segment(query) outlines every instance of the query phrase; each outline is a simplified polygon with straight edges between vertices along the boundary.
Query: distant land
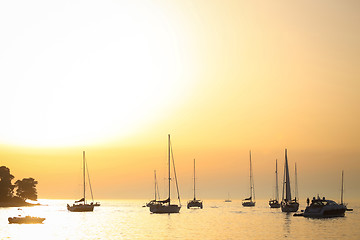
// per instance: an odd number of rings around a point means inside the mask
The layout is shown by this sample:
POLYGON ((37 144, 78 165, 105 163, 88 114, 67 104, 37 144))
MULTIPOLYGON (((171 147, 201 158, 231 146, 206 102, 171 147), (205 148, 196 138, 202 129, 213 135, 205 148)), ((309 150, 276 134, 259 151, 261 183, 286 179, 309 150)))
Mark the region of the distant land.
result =
POLYGON ((37 203, 30 203, 25 200, 37 201, 37 194, 36 185, 39 183, 35 179, 31 178, 24 178, 21 180, 17 180, 13 185, 12 181, 15 177, 10 173, 10 169, 5 166, 1 166, 0 169, 0 207, 19 207, 28 206, 41 205, 37 203), (16 189, 16 196, 14 196, 14 189, 16 189))

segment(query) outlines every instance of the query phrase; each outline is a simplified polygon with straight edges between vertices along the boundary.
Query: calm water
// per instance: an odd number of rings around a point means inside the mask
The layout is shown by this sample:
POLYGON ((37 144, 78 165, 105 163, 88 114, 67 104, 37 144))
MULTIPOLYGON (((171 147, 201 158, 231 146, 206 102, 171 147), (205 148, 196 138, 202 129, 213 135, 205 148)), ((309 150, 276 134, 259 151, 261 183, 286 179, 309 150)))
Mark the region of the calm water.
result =
MULTIPOLYGON (((164 215, 150 214, 149 208, 141 207, 146 201, 136 200, 129 200, 101 201, 102 206, 95 208, 94 212, 84 213, 74 213, 66 211, 66 203, 72 202, 61 200, 42 200, 39 202, 49 205, 24 208, 24 212, 31 215, 46 217, 44 224, 27 225, 9 224, 7 218, 18 214, 17 208, 0 208, 0 239, 140 239, 360 239, 360 201, 351 201, 348 206, 354 208, 354 212, 347 212, 345 217, 329 219, 309 219, 301 217, 294 217, 290 214, 282 213, 278 210, 268 208, 267 201, 258 200, 256 208, 245 208, 241 206, 241 201, 235 200, 231 203, 226 203, 220 200, 204 200, 204 209, 187 209, 184 205, 179 214, 164 215)), ((300 209, 304 208, 305 204, 301 202, 300 209)))

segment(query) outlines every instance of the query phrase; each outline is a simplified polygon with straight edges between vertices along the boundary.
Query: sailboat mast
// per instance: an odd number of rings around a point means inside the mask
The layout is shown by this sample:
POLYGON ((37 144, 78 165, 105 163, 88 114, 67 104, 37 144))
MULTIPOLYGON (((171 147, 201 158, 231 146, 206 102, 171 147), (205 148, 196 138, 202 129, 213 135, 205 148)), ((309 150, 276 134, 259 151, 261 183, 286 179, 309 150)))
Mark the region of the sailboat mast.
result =
POLYGON ((252 169, 251 154, 251 150, 249 151, 250 157, 250 198, 255 200, 254 184, 252 173, 252 169))
POLYGON ((195 158, 194 161, 194 201, 196 199, 195 192, 195 158))
POLYGON ((285 149, 285 180, 286 194, 285 199, 289 201, 291 200, 291 196, 290 181, 289 170, 288 166, 287 153, 287 149, 285 149))
POLYGON ((84 204, 86 203, 85 194, 85 151, 83 151, 83 192, 84 204))
POLYGON ((341 192, 341 203, 343 206, 343 193, 344 183, 343 185, 344 177, 344 172, 342 169, 342 177, 341 192))
POLYGON ((275 172, 276 176, 276 180, 275 193, 275 198, 278 202, 279 199, 278 186, 278 178, 277 163, 277 158, 276 161, 276 171, 275 172))
POLYGON ((88 181, 90 189, 91 196, 92 200, 93 203, 94 201, 93 194, 91 184, 89 173, 87 162, 86 160, 85 162, 86 172, 88 177, 88 181))
POLYGON ((286 182, 285 178, 286 174, 285 173, 285 163, 284 166, 283 180, 282 195, 282 200, 286 199, 285 198, 284 194, 285 188, 285 180, 286 182))
POLYGON ((170 153, 171 155, 170 150, 170 134, 168 134, 168 184, 169 190, 168 188, 169 196, 169 206, 170 204, 170 199, 171 191, 170 193, 171 189, 170 185, 171 183, 170 168, 170 153))
POLYGON ((250 157, 250 179, 249 177, 250 183, 250 198, 252 198, 252 188, 251 173, 251 150, 249 151, 250 157))
POLYGON ((297 173, 297 166, 295 162, 295 199, 298 199, 298 188, 297 173))
POLYGON ((155 194, 154 199, 156 202, 156 196, 157 198, 156 193, 157 195, 156 188, 156 170, 154 170, 154 192, 155 194))

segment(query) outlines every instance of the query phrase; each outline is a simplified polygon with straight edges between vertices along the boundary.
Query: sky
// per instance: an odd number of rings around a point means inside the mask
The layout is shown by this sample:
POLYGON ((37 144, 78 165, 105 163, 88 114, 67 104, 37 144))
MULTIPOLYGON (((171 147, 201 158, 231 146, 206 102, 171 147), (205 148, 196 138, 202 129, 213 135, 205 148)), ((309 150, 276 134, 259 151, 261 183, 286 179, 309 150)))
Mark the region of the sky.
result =
POLYGON ((360 28, 360 1, 345 0, 285 1, 156 0, 54 1, 27 1, 19 0, 0 3, 0 163, 10 168, 16 179, 32 177, 38 181, 39 198, 60 198, 77 199, 81 193, 82 151, 86 151, 86 155, 95 198, 137 198, 150 199, 153 195, 153 171, 157 170, 161 195, 165 197, 167 161, 167 134, 171 134, 174 156, 182 199, 192 198, 193 158, 196 162, 198 198, 227 198, 228 193, 234 198, 246 198, 249 191, 249 150, 252 156, 256 198, 268 199, 273 196, 275 181, 275 160, 278 159, 279 179, 281 184, 285 149, 287 147, 291 179, 294 184, 294 164, 297 163, 299 195, 302 199, 319 194, 336 200, 340 200, 341 170, 345 170, 345 198, 360 198, 359 180, 360 164, 360 107, 360 28))

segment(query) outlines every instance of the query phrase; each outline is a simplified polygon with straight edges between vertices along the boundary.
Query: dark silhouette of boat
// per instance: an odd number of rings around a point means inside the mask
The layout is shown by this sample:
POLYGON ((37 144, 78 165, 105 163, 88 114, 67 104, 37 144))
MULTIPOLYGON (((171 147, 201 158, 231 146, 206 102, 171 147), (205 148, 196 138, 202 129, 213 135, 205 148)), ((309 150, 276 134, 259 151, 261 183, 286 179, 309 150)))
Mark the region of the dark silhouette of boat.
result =
POLYGON ((149 205, 150 212, 155 213, 179 213, 181 207, 180 198, 177 180, 172 149, 170 138, 170 133, 168 136, 168 188, 168 192, 169 194, 167 199, 165 200, 158 200, 151 202, 153 203, 149 205), (171 184, 170 186, 171 180, 171 162, 172 162, 176 186, 177 188, 177 192, 179 204, 171 204, 171 184))
POLYGON ((290 179, 288 166, 287 153, 287 149, 285 149, 285 156, 284 175, 283 188, 282 197, 281 208, 282 212, 295 212, 297 211, 299 207, 299 203, 297 201, 296 196, 293 200, 291 197, 290 179))
POLYGON ((275 173, 276 179, 275 194, 275 198, 269 200, 269 204, 270 208, 280 208, 280 204, 278 198, 279 200, 278 187, 278 179, 277 162, 277 158, 276 161, 276 168, 275 173))
POLYGON ((251 150, 250 153, 250 197, 242 200, 242 205, 245 207, 251 207, 255 206, 255 196, 254 183, 252 174, 252 170, 251 155, 251 150))
POLYGON ((150 207, 150 205, 157 204, 157 202, 158 200, 156 199, 160 199, 160 195, 159 193, 157 179, 156 174, 156 170, 154 170, 154 199, 150 201, 147 203, 146 204, 144 207, 150 207))
POLYGON ((229 192, 228 193, 228 198, 223 201, 226 202, 232 202, 232 200, 231 200, 229 192))
POLYGON ((304 217, 317 218, 324 218, 337 217, 341 217, 345 216, 346 206, 339 204, 332 200, 328 200, 324 198, 326 197, 321 198, 318 196, 317 198, 313 197, 313 198, 310 205, 306 207, 305 212, 304 210, 303 215, 304 217))
POLYGON ((47 218, 34 217, 30 216, 26 216, 24 217, 19 216, 17 217, 9 217, 8 220, 10 224, 39 224, 43 223, 43 221, 47 218))
MULTIPOLYGON (((85 178, 85 169, 87 170, 87 166, 85 158, 85 151, 83 151, 83 198, 77 201, 72 205, 67 204, 67 209, 72 212, 92 212, 95 206, 100 206, 100 203, 97 202, 95 203, 92 201, 89 205, 86 201, 86 197, 85 178)), ((89 183, 91 194, 91 196, 93 196, 91 186, 90 179, 88 171, 87 171, 88 179, 89 179, 89 183)))
POLYGON ((346 211, 353 211, 353 209, 349 208, 348 209, 346 202, 345 204, 343 200, 344 190, 344 171, 342 171, 342 175, 341 188, 341 198, 340 205, 342 205, 346 207, 346 211))
POLYGON ((203 206, 203 202, 200 200, 196 199, 195 190, 196 189, 195 186, 195 158, 194 160, 194 186, 193 184, 194 192, 194 197, 193 199, 188 201, 187 206, 188 210, 190 208, 201 208, 202 210, 203 206))
MULTIPOLYGON (((20 214, 16 217, 10 217, 8 218, 9 224, 42 224, 43 222, 46 218, 37 217, 29 216, 30 215, 23 216, 20 214)), ((21 208, 17 209, 23 213, 21 208)))

